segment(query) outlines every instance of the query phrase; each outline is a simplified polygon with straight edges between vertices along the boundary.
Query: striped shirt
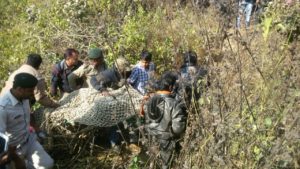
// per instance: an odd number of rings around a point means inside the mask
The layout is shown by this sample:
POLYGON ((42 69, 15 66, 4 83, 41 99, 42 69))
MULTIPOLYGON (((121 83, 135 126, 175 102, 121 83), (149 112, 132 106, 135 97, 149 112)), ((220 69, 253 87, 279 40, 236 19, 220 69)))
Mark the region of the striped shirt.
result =
POLYGON ((149 76, 147 70, 145 68, 138 64, 132 71, 132 72, 130 76, 127 81, 128 81, 129 85, 130 84, 138 91, 142 94, 144 95, 146 94, 146 90, 145 87, 148 82, 149 78, 149 76))

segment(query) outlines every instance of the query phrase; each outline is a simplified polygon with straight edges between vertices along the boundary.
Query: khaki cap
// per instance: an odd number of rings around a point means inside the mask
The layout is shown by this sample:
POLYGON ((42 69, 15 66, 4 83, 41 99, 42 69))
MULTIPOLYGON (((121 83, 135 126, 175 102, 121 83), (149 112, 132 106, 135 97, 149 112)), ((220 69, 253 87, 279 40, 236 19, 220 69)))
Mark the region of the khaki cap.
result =
POLYGON ((123 71, 129 71, 132 69, 130 68, 130 64, 124 57, 120 57, 116 59, 115 63, 114 63, 117 68, 118 68, 118 70, 122 72, 123 71))

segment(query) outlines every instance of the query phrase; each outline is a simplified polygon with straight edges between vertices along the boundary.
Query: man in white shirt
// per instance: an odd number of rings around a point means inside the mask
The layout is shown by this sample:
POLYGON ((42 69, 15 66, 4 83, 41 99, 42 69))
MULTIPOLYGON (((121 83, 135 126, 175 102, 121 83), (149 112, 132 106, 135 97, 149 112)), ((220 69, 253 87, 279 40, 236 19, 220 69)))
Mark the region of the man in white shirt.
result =
MULTIPOLYGON (((25 160, 27 169, 45 169, 52 168, 54 163, 52 158, 48 155, 40 144, 37 140, 35 135, 29 131, 30 121, 30 110, 29 99, 34 96, 34 90, 38 82, 37 78, 30 74, 26 73, 18 73, 14 78, 13 84, 12 88, 3 94, 0 98, 0 132, 5 133, 9 138, 9 145, 12 149, 16 149, 16 152, 25 160)), ((0 162, 4 159, 1 157, 0 162)))

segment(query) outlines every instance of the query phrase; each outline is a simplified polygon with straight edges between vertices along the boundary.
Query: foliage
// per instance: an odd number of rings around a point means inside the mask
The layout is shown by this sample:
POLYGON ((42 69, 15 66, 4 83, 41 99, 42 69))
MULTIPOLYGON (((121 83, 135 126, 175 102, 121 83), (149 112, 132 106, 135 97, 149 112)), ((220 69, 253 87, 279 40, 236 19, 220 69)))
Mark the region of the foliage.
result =
MULTIPOLYGON (((232 28, 228 27, 234 18, 225 17, 213 6, 204 10, 194 7, 195 1, 183 3, 179 1, 172 2, 152 0, 121 0, 117 1, 109 0, 50 0, 46 1, 30 0, 0 1, 0 16, 0 67, 1 85, 7 79, 8 75, 20 65, 28 53, 33 52, 41 53, 44 59, 42 71, 48 81, 52 64, 61 59, 63 51, 69 47, 77 48, 81 53, 81 58, 85 59, 87 50, 91 47, 100 47, 104 49, 107 62, 111 63, 117 56, 124 56, 130 60, 131 64, 135 64, 141 51, 148 48, 154 55, 153 61, 157 64, 159 73, 169 69, 176 69, 181 66, 182 53, 187 50, 194 50, 198 53, 200 64, 209 70, 209 74, 203 81, 212 85, 203 87, 203 94, 201 100, 195 100, 189 114, 187 130, 183 142, 183 148, 173 168, 299 168, 299 98, 300 94, 299 83, 299 55, 300 51, 299 38, 299 3, 289 6, 284 6, 282 1, 274 1, 266 10, 262 19, 262 28, 254 31, 233 33, 232 28)), ((141 166, 139 157, 137 156, 125 162, 128 166, 120 165, 120 167, 142 168, 147 166, 141 166)), ((112 166, 114 161, 106 162, 106 155, 100 164, 112 166)), ((57 164, 59 168, 64 165, 65 158, 57 164)), ((99 166, 99 159, 94 159, 95 166, 99 166)), ((76 169, 76 163, 73 158, 73 164, 76 169)))
POLYGON ((132 161, 129 167, 129 169, 139 169, 139 160, 138 156, 134 156, 136 157, 133 157, 132 161))
POLYGON ((287 5, 283 3, 285 2, 276 1, 271 3, 266 7, 266 11, 264 14, 262 25, 263 27, 265 40, 269 34, 270 29, 272 28, 284 34, 289 38, 287 39, 289 42, 294 40, 298 40, 299 39, 300 31, 300 26, 299 28, 300 20, 300 13, 299 8, 300 10, 300 4, 296 2, 293 2, 296 4, 292 5, 287 5))

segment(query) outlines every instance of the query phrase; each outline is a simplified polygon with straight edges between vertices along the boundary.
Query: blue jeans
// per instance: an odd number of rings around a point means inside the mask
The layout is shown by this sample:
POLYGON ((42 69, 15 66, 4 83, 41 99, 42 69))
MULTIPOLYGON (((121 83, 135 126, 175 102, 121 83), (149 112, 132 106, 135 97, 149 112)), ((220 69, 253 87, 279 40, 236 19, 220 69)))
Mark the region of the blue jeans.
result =
POLYGON ((108 136, 110 144, 112 145, 110 146, 117 145, 120 143, 120 137, 118 131, 117 133, 118 128, 117 126, 114 126, 106 128, 109 136, 108 136))
POLYGON ((253 6, 253 2, 248 2, 242 1, 239 5, 239 13, 237 19, 237 25, 236 25, 239 30, 240 26, 240 15, 243 14, 245 15, 245 19, 246 29, 249 28, 250 24, 251 14, 253 6))

